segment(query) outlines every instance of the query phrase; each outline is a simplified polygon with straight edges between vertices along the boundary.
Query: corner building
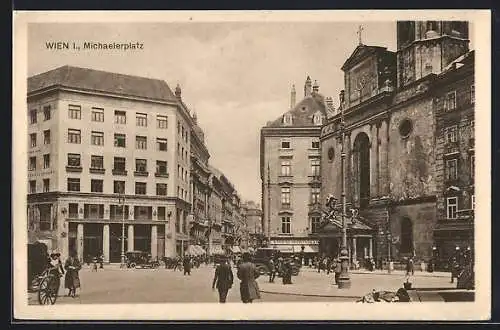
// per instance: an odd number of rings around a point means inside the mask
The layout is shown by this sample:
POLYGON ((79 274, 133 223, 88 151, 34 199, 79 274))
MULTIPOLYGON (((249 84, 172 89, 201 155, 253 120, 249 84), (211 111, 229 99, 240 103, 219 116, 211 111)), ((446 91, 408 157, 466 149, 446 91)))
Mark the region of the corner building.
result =
MULTIPOLYGON (((346 141, 340 141, 340 113, 336 113, 321 130, 322 168, 322 200, 330 193, 340 200, 341 192, 340 154, 341 142, 345 142, 346 162, 346 196, 349 208, 359 209, 359 214, 374 231, 371 236, 368 250, 379 263, 383 260, 400 260, 404 257, 415 255, 418 260, 429 260, 435 247, 435 233, 438 210, 445 208, 438 201, 438 186, 441 194, 444 189, 441 184, 442 156, 438 155, 440 144, 435 144, 443 134, 442 124, 437 125, 436 108, 437 97, 455 83, 439 77, 456 59, 468 53, 468 22, 416 21, 397 22, 397 52, 390 52, 386 48, 360 44, 343 65, 345 94, 343 106, 346 129, 346 141)), ((366 251, 367 242, 353 239, 352 232, 348 229, 348 248, 352 251, 366 251)), ((449 115, 449 121, 459 120, 457 116, 449 115)), ((331 239, 339 239, 339 228, 331 239)))
POLYGON ((68 65, 28 78, 27 102, 28 106, 28 230, 30 242, 38 240, 46 244, 50 250, 58 249, 64 258, 73 250, 81 260, 103 253, 105 262, 120 262, 123 224, 125 227, 125 251, 138 250, 150 252, 153 257, 174 256, 179 242, 185 241, 186 217, 191 208, 189 201, 190 137, 191 118, 181 102, 181 89, 176 87, 175 95, 164 81, 69 66, 68 65))

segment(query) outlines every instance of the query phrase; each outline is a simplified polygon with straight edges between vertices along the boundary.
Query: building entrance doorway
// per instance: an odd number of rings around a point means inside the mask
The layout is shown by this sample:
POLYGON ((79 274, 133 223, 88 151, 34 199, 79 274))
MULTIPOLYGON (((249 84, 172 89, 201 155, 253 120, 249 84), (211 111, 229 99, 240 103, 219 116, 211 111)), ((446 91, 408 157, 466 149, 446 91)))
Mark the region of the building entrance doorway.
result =
POLYGON ((87 262, 92 260, 95 257, 102 255, 103 251, 103 224, 84 224, 84 237, 83 248, 84 258, 87 262))

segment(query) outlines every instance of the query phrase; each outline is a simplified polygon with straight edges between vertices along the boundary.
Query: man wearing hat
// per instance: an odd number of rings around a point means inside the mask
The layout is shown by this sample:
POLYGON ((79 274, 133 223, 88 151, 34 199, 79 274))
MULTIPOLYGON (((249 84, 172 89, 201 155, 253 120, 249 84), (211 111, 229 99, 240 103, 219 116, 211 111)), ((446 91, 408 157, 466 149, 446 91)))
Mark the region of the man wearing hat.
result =
POLYGON ((213 291, 217 287, 219 294, 219 303, 225 303, 229 289, 232 287, 233 281, 233 273, 230 266, 227 261, 227 257, 223 256, 220 263, 216 268, 212 286, 213 291))
POLYGON ((242 256, 243 261, 238 268, 237 275, 240 280, 240 291, 241 299, 243 303, 251 303, 255 299, 260 299, 260 292, 256 279, 260 275, 254 264, 250 260, 250 254, 246 251, 242 256))

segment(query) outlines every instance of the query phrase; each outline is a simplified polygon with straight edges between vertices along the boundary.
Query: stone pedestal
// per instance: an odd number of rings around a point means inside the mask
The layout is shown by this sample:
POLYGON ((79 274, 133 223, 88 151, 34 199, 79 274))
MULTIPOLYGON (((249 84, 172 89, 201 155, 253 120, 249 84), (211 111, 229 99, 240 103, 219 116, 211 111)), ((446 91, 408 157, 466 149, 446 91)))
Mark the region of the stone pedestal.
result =
POLYGON ((104 224, 103 229, 103 262, 105 263, 109 263, 110 253, 110 231, 109 224, 104 224))

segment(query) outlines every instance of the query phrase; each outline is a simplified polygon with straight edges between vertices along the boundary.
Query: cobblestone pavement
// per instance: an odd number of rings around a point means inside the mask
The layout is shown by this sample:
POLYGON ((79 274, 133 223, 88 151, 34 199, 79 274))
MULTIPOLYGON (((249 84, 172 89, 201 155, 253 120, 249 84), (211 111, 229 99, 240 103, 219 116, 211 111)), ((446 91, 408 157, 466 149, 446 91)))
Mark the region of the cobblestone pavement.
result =
MULTIPOLYGON (((92 273, 89 267, 84 267, 80 273, 82 288, 75 298, 63 296, 67 293, 61 282, 60 295, 56 304, 81 304, 94 303, 98 304, 119 303, 163 303, 218 302, 218 291, 212 291, 211 287, 214 270, 213 266, 202 266, 198 269, 193 269, 191 276, 184 276, 182 272, 165 269, 120 269, 115 265, 107 265, 104 270, 92 273)), ((268 276, 263 276, 258 279, 259 285, 262 292, 262 298, 255 303, 286 301, 293 301, 297 302, 306 301, 328 302, 337 301, 353 301, 374 289, 381 290, 396 290, 401 287, 404 280, 404 274, 393 274, 389 275, 356 273, 351 274, 352 285, 350 289, 341 290, 332 284, 333 274, 319 273, 305 269, 297 276, 293 277, 293 285, 283 285, 280 278, 276 278, 275 283, 268 283, 268 276)), ((414 285, 419 288, 425 288, 428 296, 432 296, 432 290, 450 290, 455 286, 449 283, 449 277, 442 277, 420 276, 416 274, 414 281, 414 285)), ((235 284, 229 292, 227 303, 240 302, 239 291, 239 282, 235 277, 235 284)), ((37 304, 36 293, 29 293, 28 304, 37 304)))

